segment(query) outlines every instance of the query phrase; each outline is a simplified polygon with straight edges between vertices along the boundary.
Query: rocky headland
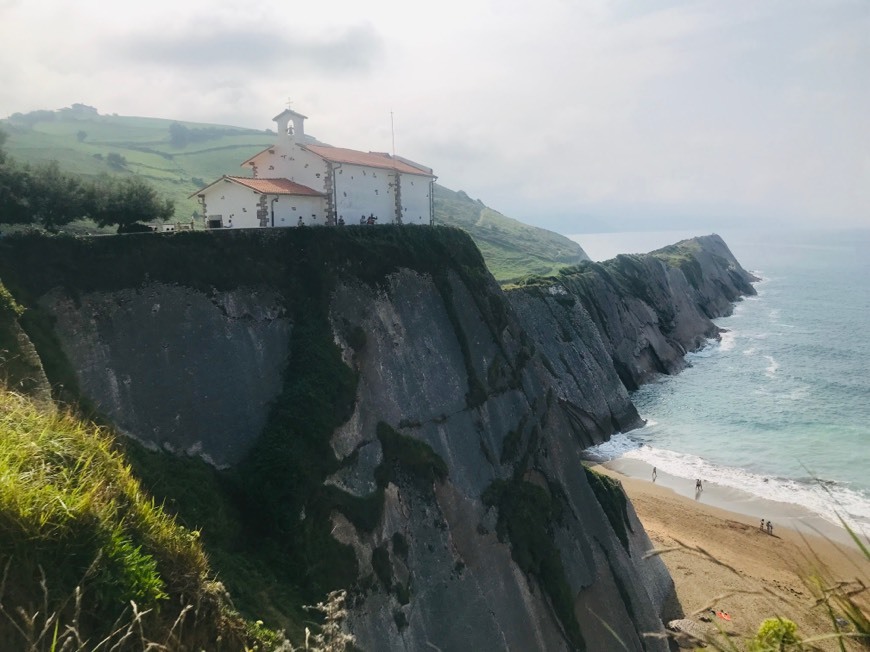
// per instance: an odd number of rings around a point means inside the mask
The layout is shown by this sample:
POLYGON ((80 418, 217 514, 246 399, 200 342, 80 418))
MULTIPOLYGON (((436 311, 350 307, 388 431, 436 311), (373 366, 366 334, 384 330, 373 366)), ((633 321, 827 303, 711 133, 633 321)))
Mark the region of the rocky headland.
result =
MULTIPOLYGON (((659 557, 643 558, 651 543, 619 484, 582 468, 580 451, 641 423, 627 392, 658 374, 678 372, 686 354, 720 332, 711 320, 730 313, 734 300, 754 292, 748 275, 717 235, 696 238, 646 255, 621 256, 603 263, 586 262, 522 286, 501 290, 468 236, 454 229, 385 227, 254 233, 148 235, 117 238, 5 238, 0 244, 0 279, 23 310, 6 319, 15 341, 7 350, 28 362, 9 371, 9 382, 85 406, 164 459, 202 459, 233 482, 227 498, 240 513, 235 539, 209 541, 208 525, 184 509, 185 497, 155 482, 150 485, 219 553, 212 556, 271 554, 281 565, 272 582, 294 584, 304 596, 347 587, 351 595, 347 626, 360 649, 611 650, 617 637, 628 650, 667 650, 661 621, 679 615, 672 579, 659 557)), ((292 626, 292 615, 277 608, 274 625, 292 626)), ((227 581, 231 593, 250 591, 227 581)))

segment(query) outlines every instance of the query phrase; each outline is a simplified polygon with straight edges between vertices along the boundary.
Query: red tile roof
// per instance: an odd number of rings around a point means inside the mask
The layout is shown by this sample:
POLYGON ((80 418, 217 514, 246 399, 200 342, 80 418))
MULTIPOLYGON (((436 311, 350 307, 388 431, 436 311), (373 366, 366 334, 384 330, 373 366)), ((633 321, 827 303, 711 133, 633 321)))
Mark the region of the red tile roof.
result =
POLYGON ((422 166, 417 167, 397 158, 393 157, 386 153, 370 152, 363 152, 355 150, 321 145, 304 145, 304 148, 320 156, 326 160, 338 163, 345 163, 394 170, 406 174, 433 176, 430 170, 422 166))
POLYGON ((249 188, 261 194, 278 195, 311 196, 319 197, 325 195, 307 186, 296 183, 285 178, 268 179, 232 176, 224 176, 189 196, 192 197, 203 194, 208 189, 223 181, 234 182, 249 188))
POLYGON ((262 194, 268 194, 316 196, 323 196, 323 193, 285 178, 277 178, 271 179, 228 176, 227 178, 262 194))

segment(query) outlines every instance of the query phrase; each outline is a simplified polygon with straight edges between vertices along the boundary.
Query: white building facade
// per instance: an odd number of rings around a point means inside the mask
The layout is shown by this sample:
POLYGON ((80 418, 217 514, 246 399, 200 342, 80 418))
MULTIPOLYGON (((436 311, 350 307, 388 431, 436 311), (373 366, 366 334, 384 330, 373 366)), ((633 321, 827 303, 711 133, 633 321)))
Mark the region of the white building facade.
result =
POLYGON ((252 177, 225 176, 195 193, 200 200, 207 228, 262 228, 366 223, 387 224, 431 224, 434 216, 434 175, 431 169, 403 158, 385 153, 360 151, 307 142, 304 133, 304 116, 288 109, 274 118, 279 130, 276 144, 241 163, 252 170, 252 177))

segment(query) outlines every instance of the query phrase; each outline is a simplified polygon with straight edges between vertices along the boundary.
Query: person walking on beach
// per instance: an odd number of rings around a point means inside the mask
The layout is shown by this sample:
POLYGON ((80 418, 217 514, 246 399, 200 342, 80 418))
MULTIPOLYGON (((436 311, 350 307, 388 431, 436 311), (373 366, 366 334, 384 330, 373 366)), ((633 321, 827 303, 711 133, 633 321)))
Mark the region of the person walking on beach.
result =
POLYGON ((768 520, 766 525, 767 533, 772 536, 772 532, 773 528, 772 523, 768 520))
POLYGON ((765 529, 765 520, 766 519, 762 518, 760 524, 760 528, 763 532, 765 529))
POLYGON ((699 492, 703 490, 702 484, 702 480, 700 478, 696 480, 696 484, 695 487, 697 492, 699 492))
POLYGON ((652 474, 652 481, 655 482, 657 477, 657 472, 656 467, 653 467, 652 474))

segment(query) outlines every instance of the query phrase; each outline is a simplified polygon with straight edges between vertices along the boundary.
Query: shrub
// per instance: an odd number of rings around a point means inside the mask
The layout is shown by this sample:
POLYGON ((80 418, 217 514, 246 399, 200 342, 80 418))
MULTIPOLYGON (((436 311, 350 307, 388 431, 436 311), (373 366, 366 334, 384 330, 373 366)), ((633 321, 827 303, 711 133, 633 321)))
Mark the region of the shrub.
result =
POLYGON ((762 622, 755 637, 750 643, 748 647, 751 652, 762 652, 796 650, 802 649, 800 639, 797 635, 797 626, 793 621, 783 618, 768 618, 762 622))

